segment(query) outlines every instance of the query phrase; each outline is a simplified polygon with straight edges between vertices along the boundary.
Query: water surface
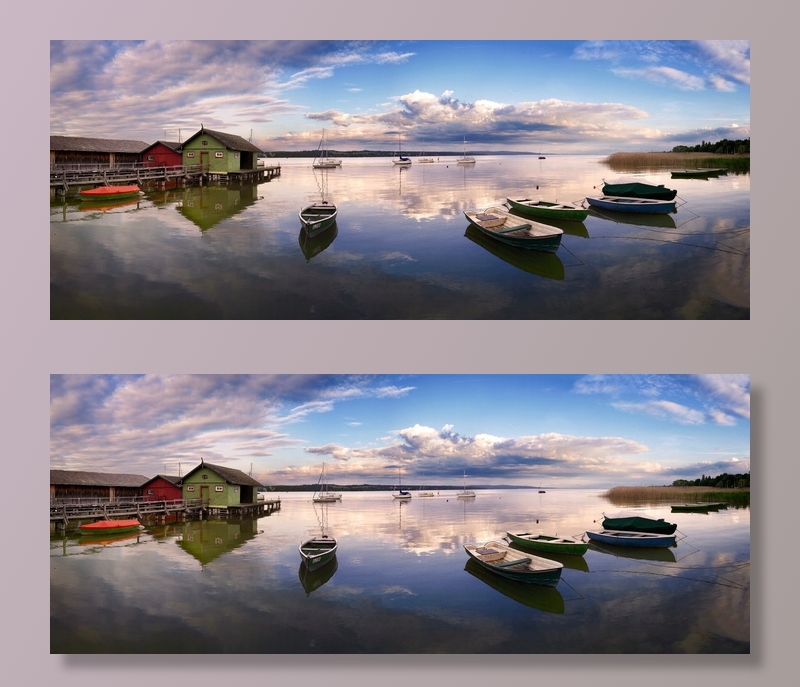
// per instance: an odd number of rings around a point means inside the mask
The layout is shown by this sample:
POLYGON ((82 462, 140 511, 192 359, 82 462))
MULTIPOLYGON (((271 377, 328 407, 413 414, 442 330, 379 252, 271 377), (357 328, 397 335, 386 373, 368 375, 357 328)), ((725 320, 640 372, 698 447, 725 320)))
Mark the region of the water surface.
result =
POLYGON ((307 159, 273 160, 283 168, 280 177, 256 186, 204 187, 148 191, 141 200, 102 208, 73 200, 50 202, 51 319, 627 319, 749 319, 750 300, 749 273, 750 174, 732 174, 710 179, 670 179, 669 172, 625 175, 678 189, 678 212, 649 219, 593 212, 584 223, 560 223, 566 234, 556 255, 509 248, 469 230, 463 211, 495 205, 513 197, 577 203, 598 192, 603 181, 620 178, 593 156, 484 156, 471 166, 458 166, 453 158, 399 169, 386 158, 345 158, 341 168, 315 172, 307 159), (298 210, 324 195, 339 207, 338 223, 330 232, 310 242, 301 230, 298 210))
POLYGON ((729 509, 713 513, 669 513, 669 506, 648 508, 645 512, 678 523, 678 546, 663 551, 638 551, 592 546, 584 557, 559 557, 565 566, 558 587, 546 588, 508 582, 471 565, 462 546, 502 537, 508 531, 577 535, 596 526, 602 512, 618 512, 592 490, 478 490, 475 500, 458 500, 454 491, 404 502, 394 501, 388 492, 345 492, 341 502, 315 507, 308 493, 280 494, 282 509, 259 519, 199 521, 148 525, 142 534, 90 541, 75 533, 50 535, 50 653, 252 653, 281 654, 492 653, 750 653, 750 509, 729 509), (300 566, 299 543, 324 528, 340 542, 336 562, 311 576, 300 566))

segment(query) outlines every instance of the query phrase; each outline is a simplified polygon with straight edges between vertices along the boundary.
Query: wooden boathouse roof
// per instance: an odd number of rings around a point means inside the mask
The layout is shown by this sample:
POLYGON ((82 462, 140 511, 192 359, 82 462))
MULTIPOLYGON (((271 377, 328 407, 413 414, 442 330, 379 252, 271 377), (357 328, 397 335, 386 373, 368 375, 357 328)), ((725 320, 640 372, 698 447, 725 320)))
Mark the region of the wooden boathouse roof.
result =
POLYGON ((152 148, 160 144, 161 145, 168 148, 176 153, 180 153, 181 148, 184 143, 178 142, 172 142, 159 140, 151 144, 141 151, 143 154, 152 148))
POLYGON ((185 141, 181 146, 185 146, 196 137, 206 134, 214 138, 230 150, 237 151, 241 151, 257 153, 265 153, 261 149, 238 135, 231 134, 205 129, 201 126, 200 130, 185 141))
POLYGON ((69 486, 128 487, 138 488, 150 480, 146 476, 134 474, 63 470, 55 469, 50 471, 50 485, 69 486))
POLYGON ((256 480, 238 469, 225 467, 203 462, 185 475, 182 479, 184 481, 195 472, 203 468, 211 470, 230 484, 237 485, 260 487, 265 486, 256 480))
POLYGON ((50 150, 61 152, 83 152, 106 153, 130 153, 139 154, 151 145, 143 141, 119 139, 106 139, 83 137, 57 136, 50 135, 50 150))
POLYGON ((180 487, 183 478, 180 476, 171 476, 159 474, 149 479, 142 485, 143 487, 152 482, 158 479, 161 479, 177 487, 180 487))

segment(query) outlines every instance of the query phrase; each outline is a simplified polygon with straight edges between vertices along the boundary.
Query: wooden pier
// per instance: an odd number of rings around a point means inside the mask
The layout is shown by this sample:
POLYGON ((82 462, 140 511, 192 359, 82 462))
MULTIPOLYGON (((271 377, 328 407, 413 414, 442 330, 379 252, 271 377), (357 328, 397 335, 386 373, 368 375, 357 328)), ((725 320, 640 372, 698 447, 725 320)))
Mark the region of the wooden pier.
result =
POLYGON ((178 166, 145 167, 136 165, 132 166, 100 168, 79 165, 68 169, 50 169, 50 190, 66 196, 71 190, 77 190, 83 187, 93 187, 107 185, 136 183, 140 185, 155 184, 165 184, 171 181, 189 184, 222 183, 228 184, 237 183, 260 183, 281 175, 281 165, 269 166, 261 166, 252 170, 239 170, 226 173, 212 173, 203 170, 200 165, 178 166))
POLYGON ((141 519, 150 518, 165 518, 170 515, 177 515, 182 518, 203 518, 211 515, 224 517, 237 516, 260 517, 281 509, 280 499, 259 501, 251 504, 238 504, 225 507, 210 506, 199 498, 151 501, 136 500, 97 502, 92 503, 86 502, 50 503, 50 523, 57 528, 66 529, 71 522, 90 520, 136 517, 141 519))

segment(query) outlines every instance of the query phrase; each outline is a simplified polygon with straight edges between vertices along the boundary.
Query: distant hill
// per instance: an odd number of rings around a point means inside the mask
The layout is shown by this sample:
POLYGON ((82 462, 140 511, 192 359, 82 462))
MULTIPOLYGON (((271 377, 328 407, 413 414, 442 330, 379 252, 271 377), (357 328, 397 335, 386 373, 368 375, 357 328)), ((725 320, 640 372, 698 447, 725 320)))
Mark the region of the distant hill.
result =
MULTIPOLYGON (((351 157, 394 157, 398 151, 372 151, 368 150, 354 151, 348 151, 328 150, 326 154, 330 157, 342 158, 351 157)), ((306 150, 304 151, 271 151, 260 157, 275 158, 315 158, 318 154, 318 150, 306 150)), ((533 152, 491 151, 483 152, 473 151, 467 151, 469 155, 477 156, 496 155, 537 155, 533 152)), ((463 156, 463 151, 425 151, 425 157, 459 157, 463 156)), ((410 151, 404 150, 403 154, 413 158, 423 151, 410 151)))
MULTIPOLYGON (((327 484, 328 491, 346 492, 361 491, 392 491, 397 488, 397 484, 389 485, 345 485, 327 484)), ((318 484, 307 484, 303 485, 273 485, 266 487, 265 491, 284 492, 315 492, 318 488, 318 484)), ((488 485, 484 486, 472 485, 466 485, 471 489, 477 490, 484 489, 536 489, 539 487, 531 486, 501 485, 488 485)), ((463 489, 463 484, 451 485, 426 485, 424 487, 426 491, 446 491, 459 490, 463 489)), ((412 492, 421 488, 421 485, 404 485, 403 489, 412 492)))

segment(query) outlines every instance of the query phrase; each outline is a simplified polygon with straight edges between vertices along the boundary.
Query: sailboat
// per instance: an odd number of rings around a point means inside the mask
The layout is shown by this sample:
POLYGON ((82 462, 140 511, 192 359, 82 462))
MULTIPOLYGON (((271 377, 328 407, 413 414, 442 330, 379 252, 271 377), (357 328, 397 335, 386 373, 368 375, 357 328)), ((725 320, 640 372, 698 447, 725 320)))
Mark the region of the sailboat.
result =
POLYGON ((403 490, 401 484, 401 470, 402 469, 398 468, 399 475, 398 480, 398 487, 397 491, 392 493, 393 499, 404 500, 408 500, 412 498, 412 494, 408 491, 403 490))
POLYGON ((457 159, 457 164, 475 164, 476 162, 475 158, 471 156, 466 156, 466 142, 464 136, 464 149, 463 156, 457 159))
POLYGON ((465 470, 464 472, 464 486, 462 491, 457 493, 457 498, 475 498, 476 496, 475 492, 471 490, 466 489, 466 481, 465 470))
POLYGON ((424 157, 424 140, 423 143, 423 149, 420 154, 420 156, 416 159, 420 163, 434 163, 434 159, 430 157, 424 157))
POLYGON ((421 485, 420 489, 417 493, 418 498, 419 497, 434 497, 434 493, 430 491, 424 491, 424 485, 425 484, 421 485))
POLYGON ((400 166, 409 166, 413 163, 411 159, 402 155, 400 142, 401 138, 400 134, 398 134, 398 156, 392 160, 393 164, 400 166))
POLYGON ((342 497, 341 494, 328 491, 328 486, 325 480, 325 464, 323 461, 321 474, 318 482, 317 489, 314 493, 312 500, 318 503, 340 501, 342 497))
POLYGON ((321 140, 316 155, 312 164, 314 168, 333 168, 342 166, 341 160, 328 157, 327 150, 325 144, 325 129, 323 128, 321 140))

